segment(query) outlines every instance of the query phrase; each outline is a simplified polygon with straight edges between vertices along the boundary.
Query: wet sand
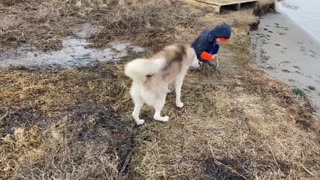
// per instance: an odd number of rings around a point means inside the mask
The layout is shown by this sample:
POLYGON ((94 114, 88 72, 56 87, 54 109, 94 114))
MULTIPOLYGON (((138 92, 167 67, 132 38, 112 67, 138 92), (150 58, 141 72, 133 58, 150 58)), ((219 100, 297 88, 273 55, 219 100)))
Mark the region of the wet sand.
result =
POLYGON ((318 114, 320 114, 320 44, 315 40, 301 28, 298 26, 285 15, 281 14, 269 14, 260 19, 261 22, 258 30, 251 33, 252 50, 254 57, 254 66, 263 69, 268 74, 291 85, 299 88, 305 92, 318 114))

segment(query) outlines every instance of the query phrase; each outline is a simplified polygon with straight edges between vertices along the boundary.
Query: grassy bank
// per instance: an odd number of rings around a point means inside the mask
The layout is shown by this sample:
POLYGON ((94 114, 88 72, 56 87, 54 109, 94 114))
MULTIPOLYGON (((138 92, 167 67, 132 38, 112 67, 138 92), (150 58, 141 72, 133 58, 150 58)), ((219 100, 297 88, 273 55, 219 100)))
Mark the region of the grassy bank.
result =
MULTIPOLYGON (((123 64, 101 64, 93 67, 43 71, 21 67, 17 68, 0 69, 0 157, 0 176, 4 179, 50 179, 123 179, 223 179, 227 178, 250 179, 317 179, 320 175, 319 119, 313 116, 306 100, 302 97, 295 95, 290 87, 266 76, 261 72, 250 68, 251 57, 248 50, 250 39, 248 35, 249 25, 257 20, 251 9, 219 15, 197 9, 178 1, 120 1, 65 1, 59 0, 47 2, 32 0, 2 1, 1 6, 3 16, 6 21, 1 26, 1 50, 5 51, 29 44, 47 51, 59 49, 62 37, 73 33, 83 22, 89 22, 97 27, 97 31, 90 37, 91 47, 103 48, 113 41, 128 40, 137 45, 149 48, 145 55, 150 54, 167 44, 179 41, 191 42, 205 27, 211 27, 225 20, 233 26, 233 36, 230 44, 223 47, 221 51, 221 69, 217 70, 207 67, 201 70, 191 70, 184 83, 182 99, 186 105, 182 110, 174 107, 174 95, 170 94, 163 113, 170 115, 171 119, 167 124, 151 121, 153 111, 149 108, 145 107, 141 115, 146 121, 145 125, 136 127, 131 116, 133 105, 128 93, 130 82, 123 74, 123 64)), ((131 54, 131 58, 138 55, 131 54)))

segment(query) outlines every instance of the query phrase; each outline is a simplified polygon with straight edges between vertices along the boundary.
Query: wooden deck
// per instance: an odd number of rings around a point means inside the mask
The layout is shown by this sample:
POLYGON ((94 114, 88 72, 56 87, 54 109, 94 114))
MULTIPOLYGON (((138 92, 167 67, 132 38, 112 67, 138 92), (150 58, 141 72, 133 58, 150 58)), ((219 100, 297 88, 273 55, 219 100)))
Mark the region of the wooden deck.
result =
POLYGON ((187 2, 195 6, 208 9, 214 10, 214 12, 219 13, 224 9, 240 10, 243 7, 254 7, 257 5, 258 1, 259 0, 184 0, 187 2))

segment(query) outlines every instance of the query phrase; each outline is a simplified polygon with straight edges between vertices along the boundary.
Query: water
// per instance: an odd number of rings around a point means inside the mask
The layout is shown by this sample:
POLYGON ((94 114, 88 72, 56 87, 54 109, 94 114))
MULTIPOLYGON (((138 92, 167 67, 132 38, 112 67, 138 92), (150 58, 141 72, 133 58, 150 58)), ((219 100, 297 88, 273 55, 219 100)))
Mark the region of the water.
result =
POLYGON ((83 25, 80 31, 73 36, 65 37, 62 41, 63 48, 59 51, 49 52, 44 52, 36 49, 36 48, 28 46, 21 47, 14 51, 10 52, 6 52, 0 55, 0 67, 23 66, 50 67, 55 66, 64 68, 71 67, 77 67, 86 66, 100 62, 115 62, 120 60, 124 57, 128 55, 129 51, 140 53, 144 52, 144 48, 132 45, 126 42, 116 43, 109 43, 110 48, 102 49, 90 49, 85 47, 90 43, 85 39, 92 34, 95 30, 93 26, 87 23, 83 25))
POLYGON ((301 27, 307 32, 320 42, 320 0, 283 0, 277 4, 277 9, 279 13, 286 14, 292 20, 301 27))
POLYGON ((320 116, 320 33, 317 32, 320 30, 320 19, 317 21, 311 21, 311 19, 320 18, 320 8, 317 12, 313 7, 320 3, 320 1, 310 2, 311 1, 288 0, 282 2, 277 5, 277 9, 280 14, 267 14, 262 19, 258 30, 252 33, 251 43, 256 66, 268 74, 286 83, 299 88, 304 91, 309 98, 314 108, 320 116), (309 7, 311 10, 307 11, 309 7))

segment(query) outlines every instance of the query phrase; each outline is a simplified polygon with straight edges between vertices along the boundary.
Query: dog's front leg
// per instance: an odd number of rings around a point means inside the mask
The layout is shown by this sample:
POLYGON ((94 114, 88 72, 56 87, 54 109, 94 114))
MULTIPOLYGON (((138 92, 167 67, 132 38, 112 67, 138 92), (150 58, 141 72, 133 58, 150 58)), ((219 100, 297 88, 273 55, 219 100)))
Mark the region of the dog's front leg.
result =
POLYGON ((180 108, 181 108, 185 105, 184 104, 181 100, 181 91, 183 82, 185 75, 184 71, 182 74, 181 72, 180 76, 179 74, 175 82, 176 99, 176 106, 180 108))
POLYGON ((154 119, 159 121, 166 122, 169 120, 169 116, 161 116, 161 112, 165 104, 166 94, 166 92, 163 96, 156 101, 155 100, 153 107, 154 105, 155 110, 154 119))

